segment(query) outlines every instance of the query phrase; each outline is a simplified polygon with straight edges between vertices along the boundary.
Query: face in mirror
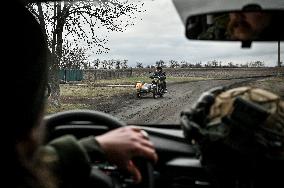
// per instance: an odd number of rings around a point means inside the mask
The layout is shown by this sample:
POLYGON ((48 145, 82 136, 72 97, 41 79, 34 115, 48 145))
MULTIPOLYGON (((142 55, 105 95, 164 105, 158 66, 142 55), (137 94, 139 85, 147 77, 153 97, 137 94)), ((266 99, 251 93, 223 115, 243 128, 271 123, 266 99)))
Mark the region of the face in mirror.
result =
POLYGON ((229 13, 229 21, 227 26, 228 36, 233 40, 240 40, 244 41, 251 40, 259 39, 261 37, 265 37, 264 34, 266 30, 267 32, 272 21, 272 16, 270 13, 264 12, 232 12, 234 13, 229 13))
POLYGON ((189 17, 187 21, 186 34, 188 39, 203 40, 208 40, 231 41, 278 41, 278 40, 282 41, 284 38, 284 30, 281 21, 284 17, 283 11, 236 11, 234 12, 226 12, 220 13, 206 14, 189 17))

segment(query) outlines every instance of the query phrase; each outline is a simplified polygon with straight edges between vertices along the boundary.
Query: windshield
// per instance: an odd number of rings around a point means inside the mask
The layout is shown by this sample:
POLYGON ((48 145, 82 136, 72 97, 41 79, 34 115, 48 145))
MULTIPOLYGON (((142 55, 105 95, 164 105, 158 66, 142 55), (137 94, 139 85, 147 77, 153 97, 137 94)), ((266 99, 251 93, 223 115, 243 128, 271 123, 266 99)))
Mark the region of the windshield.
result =
POLYGON ((86 2, 70 3, 70 2, 35 4, 29 5, 30 10, 37 16, 39 23, 44 25, 44 30, 47 36, 51 53, 48 98, 46 108, 46 114, 51 114, 57 112, 74 109, 88 109, 106 112, 130 124, 179 124, 180 112, 189 109, 203 92, 213 87, 222 86, 237 86, 247 84, 271 90, 282 96, 284 91, 282 61, 283 50, 279 42, 254 42, 250 49, 243 49, 240 42, 217 42, 191 41, 186 39, 184 27, 173 5, 171 0, 135 1, 128 2, 112 1, 108 3, 96 2, 91 4, 86 2), (157 70, 158 66, 162 70, 157 70))

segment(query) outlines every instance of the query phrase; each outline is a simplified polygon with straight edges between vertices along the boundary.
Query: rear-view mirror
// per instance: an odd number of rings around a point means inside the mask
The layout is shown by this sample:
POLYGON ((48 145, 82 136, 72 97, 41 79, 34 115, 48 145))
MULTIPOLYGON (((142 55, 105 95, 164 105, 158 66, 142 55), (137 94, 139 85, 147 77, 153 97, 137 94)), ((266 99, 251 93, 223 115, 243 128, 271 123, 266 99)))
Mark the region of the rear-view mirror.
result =
POLYGON ((188 39, 201 40, 234 41, 241 41, 245 42, 256 41, 283 41, 284 37, 284 29, 283 25, 284 11, 266 10, 259 10, 255 11, 242 11, 220 12, 205 14, 196 15, 188 17, 186 24, 186 35, 188 39))

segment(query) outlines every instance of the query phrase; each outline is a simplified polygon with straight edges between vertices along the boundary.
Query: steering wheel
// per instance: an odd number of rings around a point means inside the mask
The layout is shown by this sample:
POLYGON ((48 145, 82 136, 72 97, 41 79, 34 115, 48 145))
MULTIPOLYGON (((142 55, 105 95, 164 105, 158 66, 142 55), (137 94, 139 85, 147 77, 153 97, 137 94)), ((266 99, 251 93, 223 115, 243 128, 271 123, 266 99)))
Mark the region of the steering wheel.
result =
MULTIPOLYGON (((108 131, 114 129, 125 126, 127 125, 125 123, 110 115, 102 112, 91 110, 69 110, 71 111, 66 111, 47 116, 44 119, 46 127, 46 136, 45 141, 46 143, 52 140, 52 139, 56 133, 56 128, 61 125, 75 121, 86 121, 91 122, 95 125, 103 125, 107 127, 108 131)), ((147 160, 140 158, 136 158, 138 159, 133 159, 133 161, 140 171, 143 178, 141 183, 137 184, 136 188, 154 188, 154 184, 153 167, 152 163, 147 160)), ((111 182, 102 183, 112 188, 121 187, 121 182, 117 182, 117 180, 113 181, 108 177, 100 171, 96 170, 91 172, 93 173, 90 175, 102 181, 111 181, 111 182)))

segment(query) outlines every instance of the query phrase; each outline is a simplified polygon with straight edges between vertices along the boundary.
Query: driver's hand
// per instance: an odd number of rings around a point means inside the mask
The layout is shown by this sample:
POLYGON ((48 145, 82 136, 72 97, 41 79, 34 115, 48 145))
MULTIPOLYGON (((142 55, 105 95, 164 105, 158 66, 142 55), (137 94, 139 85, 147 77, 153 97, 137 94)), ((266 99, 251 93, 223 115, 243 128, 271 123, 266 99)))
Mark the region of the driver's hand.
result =
POLYGON ((138 169, 132 161, 131 159, 134 157, 141 157, 146 158, 154 162, 156 162, 158 158, 153 144, 143 132, 142 130, 136 127, 128 126, 130 127, 122 127, 108 132, 102 135, 96 137, 96 139, 99 143, 104 151, 108 160, 116 165, 120 168, 125 169, 130 172, 133 176, 136 183, 138 183, 142 180, 141 174, 138 169))

